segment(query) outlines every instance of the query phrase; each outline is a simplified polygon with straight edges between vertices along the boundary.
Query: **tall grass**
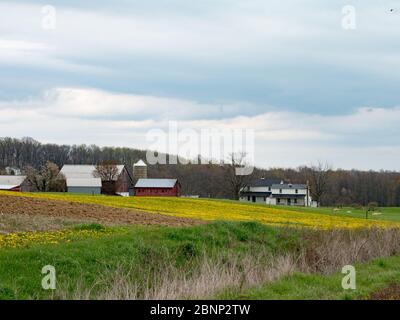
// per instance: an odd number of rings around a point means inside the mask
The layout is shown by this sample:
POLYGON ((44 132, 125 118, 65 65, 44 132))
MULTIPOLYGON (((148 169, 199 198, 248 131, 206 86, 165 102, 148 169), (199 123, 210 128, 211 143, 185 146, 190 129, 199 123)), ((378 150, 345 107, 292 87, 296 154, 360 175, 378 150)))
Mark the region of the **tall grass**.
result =
POLYGON ((315 232, 305 233, 302 238, 304 239, 304 245, 298 256, 298 268, 304 272, 316 272, 324 274, 328 274, 336 271, 345 265, 365 262, 375 258, 396 255, 400 254, 400 230, 396 229, 389 229, 385 230, 379 229, 373 229, 369 230, 360 230, 356 232, 341 230, 333 230, 329 232, 315 232))
MULTIPOLYGON (((270 250, 250 251, 239 251, 231 250, 224 254, 216 254, 205 249, 198 255, 192 254, 189 246, 187 258, 183 264, 172 263, 173 257, 169 257, 167 252, 162 258, 150 255, 146 264, 132 264, 130 270, 122 267, 100 274, 91 288, 85 288, 83 282, 64 284, 65 288, 59 289, 53 298, 84 299, 200 299, 216 297, 220 292, 228 290, 240 292, 250 287, 258 286, 273 281, 297 271, 301 272, 327 274, 340 270, 344 265, 365 262, 375 258, 400 254, 400 231, 396 229, 372 229, 363 231, 336 230, 330 231, 312 231, 308 230, 300 231, 299 241, 288 250, 274 252, 270 250)), ((293 229, 288 229, 276 236, 283 237, 289 236, 293 229)))
POLYGON ((79 283, 74 291, 64 288, 66 290, 58 290, 54 298, 69 299, 92 299, 119 300, 154 299, 158 300, 169 299, 199 299, 210 297, 227 288, 238 288, 242 289, 270 281, 274 281, 285 275, 290 274, 294 269, 295 264, 291 255, 281 256, 274 258, 268 254, 257 258, 250 254, 245 254, 241 256, 232 255, 217 260, 210 258, 207 254, 203 254, 197 266, 191 272, 185 271, 173 265, 163 266, 163 272, 159 269, 149 272, 144 281, 140 282, 133 275, 137 274, 137 270, 132 269, 127 272, 122 268, 113 271, 102 275, 97 280, 96 285, 103 288, 97 291, 95 287, 82 290, 83 284, 79 283))

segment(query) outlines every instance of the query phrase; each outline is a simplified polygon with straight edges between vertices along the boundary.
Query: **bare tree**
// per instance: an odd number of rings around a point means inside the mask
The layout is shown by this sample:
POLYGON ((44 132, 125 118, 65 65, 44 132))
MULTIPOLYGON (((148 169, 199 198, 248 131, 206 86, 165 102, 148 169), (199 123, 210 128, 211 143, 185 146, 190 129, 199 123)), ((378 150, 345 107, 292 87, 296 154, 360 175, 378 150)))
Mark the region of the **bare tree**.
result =
POLYGON ((102 182, 102 193, 112 195, 116 194, 118 188, 118 184, 119 172, 116 161, 110 160, 106 160, 97 165, 94 174, 95 177, 101 178, 102 182))
POLYGON ((322 200, 328 189, 329 178, 331 171, 331 167, 328 163, 318 162, 318 165, 312 165, 307 171, 307 176, 309 180, 311 189, 311 193, 313 200, 317 202, 318 206, 320 206, 322 200))
POLYGON ((111 160, 107 160, 100 163, 100 164, 96 165, 96 169, 94 175, 99 178, 103 181, 114 181, 118 179, 119 172, 118 169, 117 164, 115 161, 111 160))
POLYGON ((34 191, 45 192, 61 192, 65 191, 65 178, 63 174, 61 174, 59 169, 57 165, 51 162, 48 162, 38 170, 32 167, 27 167, 25 170, 25 175, 26 173, 28 183, 31 185, 34 191))
POLYGON ((253 177, 253 173, 251 174, 238 174, 238 170, 247 167, 246 158, 246 154, 242 152, 238 153, 234 153, 230 154, 227 162, 225 162, 226 173, 231 193, 234 200, 239 200, 239 195, 241 190, 249 184, 253 177))
MULTIPOLYGON (((19 169, 31 166, 38 170, 49 160, 61 167, 65 164, 97 164, 109 159, 113 159, 119 163, 125 163, 129 169, 140 159, 146 159, 146 150, 141 150, 130 148, 99 147, 94 145, 65 145, 43 144, 31 138, 15 139, 7 137, 0 137, 0 168, 4 169, 8 167, 19 169)), ((329 171, 329 179, 325 192, 320 200, 325 205, 332 205, 341 204, 346 206, 356 203, 366 206, 370 202, 376 202, 381 206, 400 206, 400 171, 375 171, 343 170, 339 169, 329 171)), ((153 165, 148 168, 150 177, 178 178, 182 184, 184 194, 194 194, 206 197, 223 198, 232 197, 231 183, 227 177, 227 169, 225 165, 215 165, 200 161, 203 165, 180 165, 153 165)), ((312 183, 310 167, 301 167, 294 169, 287 168, 253 169, 263 177, 278 178, 296 183, 303 183, 308 179, 312 183)), ((1 174, 9 174, 3 170, 1 174)))

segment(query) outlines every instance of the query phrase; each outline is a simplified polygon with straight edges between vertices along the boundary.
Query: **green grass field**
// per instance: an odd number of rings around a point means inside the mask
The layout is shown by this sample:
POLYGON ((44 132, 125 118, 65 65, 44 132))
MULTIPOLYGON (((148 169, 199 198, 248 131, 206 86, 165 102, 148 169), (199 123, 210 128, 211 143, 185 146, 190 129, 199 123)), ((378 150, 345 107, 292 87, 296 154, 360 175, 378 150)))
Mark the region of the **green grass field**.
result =
MULTIPOLYGON (((355 218, 366 219, 366 213, 364 209, 355 208, 351 207, 341 207, 343 208, 330 207, 308 208, 301 207, 294 210, 305 212, 318 213, 328 215, 338 216, 343 217, 351 217, 355 218)), ((375 212, 370 212, 368 215, 368 220, 400 221, 400 207, 380 207, 375 210, 375 212)), ((290 210, 294 208, 283 207, 290 210)))
POLYGON ((377 210, 383 214, 371 216, 367 221, 362 211, 349 208, 334 211, 330 208, 273 207, 228 201, 205 199, 163 198, 130 198, 65 194, 21 194, 0 192, 17 202, 20 196, 49 201, 76 202, 103 206, 137 210, 165 215, 206 220, 207 224, 183 227, 130 225, 118 225, 105 227, 95 223, 84 225, 68 225, 68 230, 53 234, 51 230, 47 232, 0 235, 0 299, 172 299, 179 298, 202 299, 207 298, 228 299, 363 299, 372 293, 393 283, 400 283, 400 230, 393 227, 400 227, 400 210, 396 208, 384 208, 377 210), (342 274, 338 273, 343 264, 357 264, 357 291, 344 291, 341 287, 342 274), (57 272, 57 290, 48 291, 41 288, 41 268, 46 265, 53 265, 57 272))
POLYGON ((113 279, 106 279, 105 283, 98 282, 100 274, 107 278, 109 273, 117 270, 121 274, 129 273, 136 283, 143 285, 155 274, 159 275, 171 269, 190 274, 201 262, 205 254, 212 262, 233 256, 238 257, 251 252, 253 256, 267 252, 273 254, 294 250, 299 244, 299 239, 296 233, 287 234, 283 230, 267 227, 254 223, 218 223, 187 228, 154 227, 138 226, 115 229, 114 233, 110 236, 97 239, 87 239, 53 245, 32 245, 26 248, 4 249, 0 250, 0 299, 46 299, 54 297, 60 298, 61 293, 41 289, 41 268, 46 265, 53 265, 57 271, 58 286, 67 297, 72 297, 77 286, 84 290, 92 289, 92 298, 96 296, 113 279))
MULTIPOLYGON (((400 256, 375 259, 372 263, 356 264, 357 276, 357 291, 347 291, 341 288, 342 274, 325 275, 296 273, 292 275, 285 275, 288 270, 272 269, 277 275, 276 281, 268 281, 271 275, 267 274, 263 282, 256 286, 251 286, 253 276, 260 281, 271 261, 277 257, 296 253, 308 246, 317 246, 319 237, 310 240, 321 231, 294 230, 266 226, 256 223, 215 222, 210 224, 183 228, 137 226, 121 228, 111 228, 109 236, 93 239, 78 239, 68 243, 50 244, 33 244, 24 248, 4 249, 0 250, 0 299, 106 299, 159 297, 151 290, 171 292, 170 284, 190 288, 177 297, 184 298, 240 299, 364 299, 370 294, 391 284, 400 282, 400 256), (53 265, 57 271, 57 289, 48 291, 41 288, 41 268, 46 265, 53 265), (250 280, 246 286, 242 286, 242 277, 248 276, 250 271, 250 280), (136 287, 136 292, 126 295, 127 286, 136 287), (230 282, 214 285, 220 279, 230 282), (255 276, 251 274, 257 266, 258 270, 255 276), (192 287, 199 291, 192 294, 192 287)), ((99 229, 95 224, 81 227, 99 229)))

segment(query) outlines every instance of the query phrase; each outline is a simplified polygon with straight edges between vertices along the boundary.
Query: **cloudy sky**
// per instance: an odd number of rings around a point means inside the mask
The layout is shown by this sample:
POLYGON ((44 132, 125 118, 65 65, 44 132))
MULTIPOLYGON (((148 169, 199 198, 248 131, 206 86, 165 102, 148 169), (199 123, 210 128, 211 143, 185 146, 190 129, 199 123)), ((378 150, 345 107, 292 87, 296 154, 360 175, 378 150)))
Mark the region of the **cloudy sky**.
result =
POLYGON ((400 4, 396 1, 355 0, 351 2, 334 0, 327 1, 307 0, 207 0, 197 1, 175 0, 114 0, 24 1, 0 1, 0 136, 24 137, 29 136, 43 142, 74 144, 78 143, 148 148, 147 134, 149 130, 167 127, 169 121, 177 121, 179 128, 230 128, 255 130, 255 161, 257 165, 267 167, 276 166, 293 167, 318 161, 327 161, 337 168, 381 169, 400 170, 400 4), (346 7, 351 4, 355 10, 355 19, 346 7))

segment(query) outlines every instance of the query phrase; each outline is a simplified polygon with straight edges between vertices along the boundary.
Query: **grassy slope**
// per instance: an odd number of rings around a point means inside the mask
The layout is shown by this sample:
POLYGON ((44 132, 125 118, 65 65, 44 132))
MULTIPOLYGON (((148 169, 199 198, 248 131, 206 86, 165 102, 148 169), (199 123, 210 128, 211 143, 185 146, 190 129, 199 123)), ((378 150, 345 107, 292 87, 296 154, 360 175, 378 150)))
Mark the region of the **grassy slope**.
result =
MULTIPOLYGON (((320 207, 316 208, 310 207, 283 206, 279 206, 278 208, 291 211, 317 214, 321 214, 348 218, 349 217, 353 218, 366 219, 365 210, 361 209, 356 209, 352 207, 344 207, 340 208, 330 207, 320 207)), ((372 220, 395 221, 400 221, 400 207, 381 207, 376 210, 377 214, 373 215, 373 214, 369 212, 368 219, 372 220)), ((276 208, 276 206, 268 206, 264 204, 256 203, 249 204, 255 206, 260 206, 270 208, 276 208)), ((224 201, 232 203, 238 203, 231 200, 214 200, 217 201, 224 201)), ((240 203, 244 205, 250 205, 247 203, 240 203)))
POLYGON ((0 249, 0 299, 50 298, 51 293, 41 289, 41 268, 49 264, 56 267, 58 284, 65 287, 68 282, 74 289, 77 283, 82 282, 87 287, 91 287, 99 274, 117 270, 125 271, 132 269, 136 270, 133 276, 139 281, 153 268, 162 267, 163 263, 171 263, 181 267, 185 271, 185 265, 195 264, 204 251, 210 256, 246 252, 251 252, 255 254, 261 250, 268 250, 272 252, 284 252, 295 246, 298 240, 295 233, 280 236, 282 230, 269 227, 254 223, 227 223, 220 222, 207 225, 182 228, 133 226, 111 236, 102 238, 82 240, 54 245, 35 245, 29 248, 9 249, 0 249))
POLYGON ((324 214, 316 210, 304 212, 301 208, 290 208, 272 207, 261 205, 246 204, 232 201, 223 201, 203 199, 171 198, 141 197, 130 197, 126 198, 122 197, 98 196, 66 194, 32 194, 2 193, 9 195, 31 197, 88 203, 117 207, 136 209, 168 215, 207 220, 225 220, 248 221, 256 221, 267 224, 274 225, 308 226, 326 229, 333 228, 358 228, 372 226, 380 226, 400 225, 394 222, 376 221, 367 221, 364 219, 324 214))
POLYGON ((344 290, 341 286, 341 282, 344 275, 340 273, 327 276, 318 275, 302 274, 298 273, 284 278, 277 282, 249 290, 245 293, 238 294, 234 292, 225 292, 218 297, 224 299, 260 299, 264 300, 269 299, 274 300, 281 299, 285 300, 290 299, 295 299, 312 300, 325 299, 329 300, 336 299, 365 299, 372 293, 386 287, 391 284, 400 282, 400 257, 394 256, 395 257, 381 258, 365 264, 360 264, 356 265, 356 290, 344 290))

